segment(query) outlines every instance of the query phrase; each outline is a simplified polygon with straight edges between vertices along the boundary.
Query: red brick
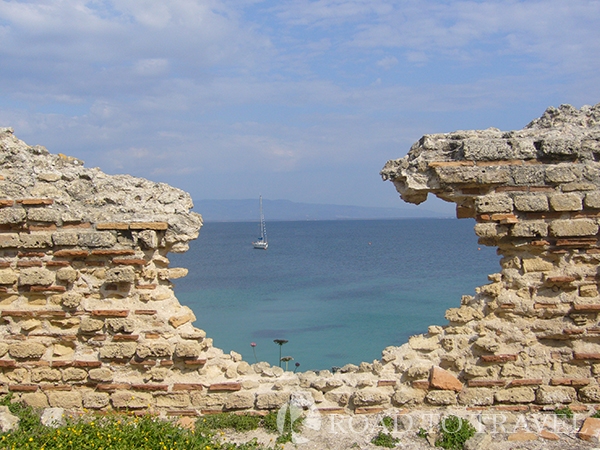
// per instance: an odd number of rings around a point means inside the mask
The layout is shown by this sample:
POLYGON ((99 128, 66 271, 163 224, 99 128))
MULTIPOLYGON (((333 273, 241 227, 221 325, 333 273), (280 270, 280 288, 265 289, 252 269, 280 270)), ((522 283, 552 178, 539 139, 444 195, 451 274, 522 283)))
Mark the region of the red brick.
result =
POLYGON ((4 360, 0 359, 0 368, 12 368, 16 367, 16 361, 12 360, 4 360))
POLYGON ((158 284, 142 284, 144 285, 137 284, 139 285, 135 285, 136 290, 137 289, 146 290, 152 290, 156 289, 157 285, 158 284))
POLYGON ((22 267, 40 267, 43 265, 42 261, 28 260, 20 260, 22 261, 17 261, 17 267, 21 268, 22 267))
POLYGON ((569 386, 577 386, 575 387, 585 386, 591 383, 592 379, 582 378, 554 378, 550 380, 550 384, 556 386, 556 385, 569 386))
POLYGON ((152 367, 156 366, 157 362, 158 361, 150 359, 148 360, 142 360, 138 361, 134 359, 129 363, 133 366, 146 367, 152 367))
POLYGON ((156 333, 145 333, 145 338, 148 339, 158 339, 160 336, 160 334, 156 333))
POLYGON ((54 256, 57 257, 65 257, 76 258, 87 257, 89 253, 89 252, 85 250, 59 250, 55 252, 54 251, 54 256))
POLYGON ((13 392, 36 392, 38 389, 38 385, 18 384, 14 385, 9 385, 9 390, 13 392))
POLYGON ((563 334, 569 336, 574 336, 581 335, 585 333, 585 330, 583 329, 563 329, 563 334))
POLYGON ((92 317, 127 317, 129 313, 129 310, 94 310, 90 313, 92 317))
POLYGON ((143 259, 137 259, 132 258, 126 259, 116 259, 116 258, 112 260, 113 265, 114 264, 121 265, 144 265, 148 262, 147 261, 143 259))
POLYGON ((433 162, 429 162, 428 166, 433 168, 438 167, 458 167, 473 166, 475 165, 474 161, 431 161, 433 162))
POLYGON ((62 227, 64 229, 87 229, 91 228, 91 224, 88 222, 71 222, 67 223, 64 223, 62 227))
POLYGON ((557 309, 558 307, 558 305, 557 304, 549 303, 535 303, 534 305, 534 309, 557 309))
POLYGON ((495 188, 495 192, 497 193, 506 192, 527 192, 529 191, 529 187, 525 186, 499 186, 495 188))
POLYGON ((529 408, 528 406, 521 405, 523 406, 514 405, 514 406, 505 405, 503 406, 494 406, 493 409, 496 410, 500 411, 519 412, 526 412, 530 409, 529 408))
POLYGON ((117 334, 113 336, 112 340, 116 342, 121 341, 138 341, 139 339, 139 335, 118 334, 117 334))
POLYGON ((570 283, 577 280, 576 279, 576 278, 572 276, 550 276, 552 277, 547 277, 545 281, 549 283, 562 284, 570 283))
POLYGON ((317 411, 321 414, 329 415, 330 414, 345 414, 346 412, 344 408, 328 407, 324 407, 326 408, 317 408, 317 411))
POLYGON ((530 245, 535 246, 541 247, 550 245, 550 242, 546 240, 536 240, 530 242, 530 245))
MULTIPOLYGON (((529 186, 529 192, 555 192, 555 189, 551 187, 545 186, 529 186)), ((537 164, 538 162, 534 160, 534 161, 530 162, 533 164, 537 164)))
POLYGON ((506 160, 484 161, 476 161, 476 166, 481 167, 497 166, 508 165, 522 165, 525 163, 521 160, 515 159, 513 160, 506 160))
POLYGON ((14 205, 14 200, 10 200, 2 199, 4 200, 0 200, 0 207, 10 207, 14 205))
POLYGON ((378 414, 384 411, 386 409, 382 407, 359 407, 361 408, 356 408, 354 411, 355 414, 378 414))
POLYGON ((600 419, 596 418, 588 417, 584 422, 578 433, 578 437, 583 440, 598 443, 600 432, 600 419))
POLYGON ((154 230, 159 231, 168 229, 168 222, 133 222, 129 224, 129 229, 134 230, 154 230))
POLYGON ((172 366, 174 364, 172 360, 161 360, 160 362, 160 366, 167 367, 172 366))
POLYGON ((60 361, 52 361, 51 363, 51 367, 62 368, 64 368, 73 367, 74 363, 73 361, 62 361, 58 360, 60 361))
POLYGON ((5 310, 0 312, 0 316, 3 317, 9 316, 12 317, 30 317, 30 318, 34 316, 34 311, 17 311, 5 310))
POLYGON ((476 379, 472 379, 467 382, 468 387, 498 387, 498 386, 502 387, 506 385, 506 381, 504 380, 494 380, 476 379))
POLYGON ((498 222, 502 224, 511 224, 518 223, 518 219, 516 215, 512 214, 501 214, 497 213, 491 215, 491 220, 494 221, 498 222))
POLYGON ((595 246, 598 242, 597 238, 575 238, 571 239, 558 239, 555 245, 559 247, 571 246, 580 247, 591 246, 595 246))
POLYGON ((49 224, 45 225, 29 225, 28 227, 29 231, 35 232, 38 231, 53 231, 57 229, 57 226, 54 224, 49 224))
POLYGON ((222 383, 215 383, 210 385, 208 389, 210 390, 208 391, 238 391, 242 389, 241 383, 233 382, 226 382, 222 383))
POLYGON ((48 261, 44 264, 49 267, 66 267, 71 265, 72 264, 68 261, 57 261, 51 260, 53 261, 48 261))
POLYGON ((28 198, 26 199, 19 199, 18 198, 17 203, 27 206, 37 206, 52 205, 54 202, 54 200, 46 198, 28 198))
POLYGON ((184 359, 184 364, 188 366, 201 365, 202 365, 206 364, 207 360, 205 359, 186 359, 185 361, 184 359))
POLYGON ((34 317, 39 318, 61 319, 66 318, 68 314, 64 311, 48 311, 40 310, 34 312, 34 317))
POLYGON ((127 390, 131 389, 131 385, 127 383, 106 383, 104 384, 100 384, 96 385, 96 389, 99 391, 108 391, 123 390, 127 390))
POLYGON ((89 361, 79 360, 73 362, 73 366, 75 367, 82 368, 98 368, 102 366, 102 362, 100 361, 89 361))
MULTIPOLYGON (((135 309, 134 314, 139 315, 153 315, 157 314, 157 310, 154 310, 148 309, 146 310, 136 310, 135 309)), ((146 335, 147 337, 147 334, 146 335)))
POLYGON ((412 387, 416 389, 427 390, 431 387, 430 386, 429 380, 416 380, 412 382, 412 387))
POLYGON ((168 385, 146 384, 135 384, 131 385, 131 389, 142 391, 168 391, 168 385))
POLYGON ((459 219, 474 218, 476 215, 475 210, 472 208, 457 206, 456 209, 456 215, 457 219, 459 219))
POLYGON ((45 384, 40 385, 40 386, 43 391, 71 391, 73 386, 69 385, 65 385, 45 384))
POLYGON ((463 384, 459 381, 455 375, 441 368, 437 367, 434 367, 431 369, 429 381, 431 388, 445 390, 452 390, 458 392, 463 389, 463 384))
MULTIPOLYGON (((200 413, 196 410, 170 410, 165 413, 169 416, 181 416, 196 417, 200 415, 200 413)), ((218 411, 219 414, 223 411, 218 411)))
POLYGON ((7 261, 1 261, 0 264, 0 268, 6 268, 10 267, 11 263, 7 261))
POLYGON ((480 357, 483 362, 501 362, 516 361, 517 359, 517 355, 511 354, 501 354, 499 355, 483 355, 480 357))
POLYGON ((514 379, 516 380, 512 380, 509 384, 509 387, 526 386, 535 386, 540 385, 544 382, 543 381, 542 379, 514 379))
POLYGON ((573 304, 573 310, 579 312, 599 312, 600 310, 600 304, 573 304))
POLYGON ((96 229, 99 230, 128 230, 129 228, 129 224, 127 223, 105 222, 107 223, 97 223, 96 225, 96 229))
POLYGON ((109 257, 122 256, 130 256, 135 254, 135 251, 131 249, 108 249, 106 250, 98 249, 96 250, 92 250, 91 254, 94 256, 105 256, 109 257))
POLYGON ((57 285, 47 286, 43 286, 34 285, 30 286, 30 291, 33 292, 66 292, 66 287, 64 286, 57 285))
POLYGON ((486 188, 476 187, 462 187, 461 190, 462 194, 467 195, 481 195, 486 194, 487 190, 486 188))
POLYGON ((180 391, 184 390, 186 391, 197 390, 203 390, 204 388, 202 384, 196 383, 174 383, 172 387, 173 392, 174 391, 180 391))
POLYGON ((397 383, 397 381, 395 380, 378 380, 377 387, 390 386, 395 386, 397 383))
POLYGON ((574 352, 573 357, 576 360, 600 360, 600 353, 590 353, 574 352))

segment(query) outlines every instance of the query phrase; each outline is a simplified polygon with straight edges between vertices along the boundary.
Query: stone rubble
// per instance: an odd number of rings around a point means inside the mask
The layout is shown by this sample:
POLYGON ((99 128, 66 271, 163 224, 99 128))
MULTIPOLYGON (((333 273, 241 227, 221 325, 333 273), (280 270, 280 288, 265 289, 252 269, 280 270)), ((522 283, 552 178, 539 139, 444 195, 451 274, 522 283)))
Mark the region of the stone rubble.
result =
POLYGON ((600 298, 598 290, 600 254, 600 105, 578 109, 568 106, 551 108, 521 131, 504 132, 494 129, 423 136, 406 157, 386 163, 381 176, 391 181, 406 202, 421 203, 430 193, 457 204, 457 218, 476 218, 475 231, 482 245, 498 246, 502 271, 489 276, 490 283, 463 297, 460 306, 447 311, 448 326, 432 326, 400 347, 384 348, 381 359, 328 371, 293 373, 263 362, 250 365, 237 353, 224 354, 203 331, 194 326, 195 314, 174 297, 171 280, 187 275, 187 269, 169 267, 168 252, 183 252, 203 224, 188 194, 167 185, 125 175, 109 176, 96 169, 86 169, 81 161, 64 155, 53 155, 41 146, 32 147, 17 139, 10 128, 0 128, 0 390, 35 407, 71 410, 136 410, 185 417, 224 411, 266 412, 290 402, 323 415, 352 414, 357 417, 422 408, 436 408, 535 414, 568 405, 576 413, 589 416, 600 405, 600 298))

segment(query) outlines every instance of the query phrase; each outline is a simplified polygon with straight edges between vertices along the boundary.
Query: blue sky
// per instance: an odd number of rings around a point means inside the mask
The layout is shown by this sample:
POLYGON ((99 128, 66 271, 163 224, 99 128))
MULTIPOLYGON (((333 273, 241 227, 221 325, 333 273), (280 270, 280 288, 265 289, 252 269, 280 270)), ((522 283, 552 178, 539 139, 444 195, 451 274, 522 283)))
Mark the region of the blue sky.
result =
MULTIPOLYGON (((600 1, 434 0, 164 0, 50 0, 0 1, 0 126, 12 126, 19 138, 84 160, 88 167, 100 166, 106 173, 127 173, 169 183, 189 191, 195 199, 235 199, 259 197, 305 202, 373 206, 403 206, 392 185, 381 181, 378 172, 387 160, 402 157, 422 134, 495 127, 505 130, 521 128, 550 106, 600 103, 600 1)), ((453 206, 427 202, 423 208, 451 210, 453 206)))

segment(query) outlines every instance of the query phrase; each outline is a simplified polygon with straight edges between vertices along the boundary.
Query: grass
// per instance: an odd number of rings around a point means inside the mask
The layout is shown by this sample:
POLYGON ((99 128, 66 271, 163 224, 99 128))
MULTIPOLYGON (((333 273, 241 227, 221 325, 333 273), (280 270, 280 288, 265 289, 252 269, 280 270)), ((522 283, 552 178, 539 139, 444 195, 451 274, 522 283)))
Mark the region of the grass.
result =
POLYGON ((451 415, 441 420, 439 427, 439 434, 440 436, 435 445, 443 448, 447 450, 462 450, 465 442, 475 434, 476 430, 466 419, 462 419, 453 415, 451 415))
MULTIPOLYGON (((30 407, 19 403, 12 403, 10 395, 0 399, 0 404, 8 406, 12 414, 20 418, 19 429, 11 432, 0 433, 0 449, 5 450, 181 450, 269 450, 254 440, 243 444, 225 443, 220 441, 214 431, 221 426, 216 423, 209 423, 199 427, 194 431, 180 427, 173 423, 147 415, 140 417, 124 414, 86 415, 76 419, 68 418, 65 425, 57 428, 46 427, 41 424, 38 413, 30 407)), ((254 425, 254 416, 237 416, 238 419, 227 418, 234 429, 245 431, 254 425)), ((213 416, 207 416, 210 422, 213 416)))
POLYGON ((569 406, 566 406, 562 408, 556 408, 554 411, 555 414, 560 417, 569 419, 573 418, 573 412, 570 408, 569 406))

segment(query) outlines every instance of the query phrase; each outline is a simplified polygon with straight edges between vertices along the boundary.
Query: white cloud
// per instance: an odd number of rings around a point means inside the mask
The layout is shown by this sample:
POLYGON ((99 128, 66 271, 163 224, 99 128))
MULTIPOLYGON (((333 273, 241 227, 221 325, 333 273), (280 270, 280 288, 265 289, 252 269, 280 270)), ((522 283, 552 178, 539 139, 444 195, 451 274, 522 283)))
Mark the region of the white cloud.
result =
POLYGON ((398 59, 395 57, 391 56, 387 56, 377 61, 376 65, 383 68, 383 69, 388 70, 392 68, 394 66, 398 64, 398 59))

